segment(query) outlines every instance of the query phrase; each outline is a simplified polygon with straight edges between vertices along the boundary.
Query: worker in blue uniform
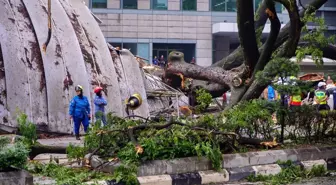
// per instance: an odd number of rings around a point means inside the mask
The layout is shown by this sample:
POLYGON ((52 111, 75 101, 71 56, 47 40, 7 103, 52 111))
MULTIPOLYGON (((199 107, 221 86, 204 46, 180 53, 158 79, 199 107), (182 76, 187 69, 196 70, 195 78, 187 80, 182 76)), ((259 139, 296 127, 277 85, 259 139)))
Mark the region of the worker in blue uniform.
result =
POLYGON ((96 119, 102 121, 104 125, 106 125, 106 121, 105 108, 106 104, 107 106, 107 102, 106 100, 103 96, 102 94, 103 88, 101 87, 97 87, 94 89, 94 93, 96 94, 95 100, 94 98, 95 110, 96 119))
POLYGON ((72 118, 74 122, 74 132, 77 140, 80 140, 79 133, 80 126, 82 122, 84 129, 84 130, 86 133, 89 125, 89 121, 91 118, 90 109, 90 105, 89 101, 87 97, 83 95, 83 87, 79 85, 78 84, 75 88, 76 93, 77 95, 72 99, 70 103, 69 110, 70 118, 72 118))

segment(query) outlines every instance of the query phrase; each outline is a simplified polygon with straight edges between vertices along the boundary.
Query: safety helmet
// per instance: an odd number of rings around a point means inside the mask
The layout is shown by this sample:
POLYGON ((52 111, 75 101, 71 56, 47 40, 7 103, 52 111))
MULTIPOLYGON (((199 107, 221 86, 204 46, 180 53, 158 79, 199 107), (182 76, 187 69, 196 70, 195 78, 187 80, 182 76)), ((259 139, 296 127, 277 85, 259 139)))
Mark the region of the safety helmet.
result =
POLYGON ((318 85, 319 88, 326 85, 326 83, 324 82, 319 82, 318 85))
POLYGON ((83 91, 83 87, 81 85, 77 85, 75 88, 75 91, 83 91))
POLYGON ((97 87, 94 89, 94 93, 96 93, 96 94, 103 90, 103 88, 101 87, 97 87))

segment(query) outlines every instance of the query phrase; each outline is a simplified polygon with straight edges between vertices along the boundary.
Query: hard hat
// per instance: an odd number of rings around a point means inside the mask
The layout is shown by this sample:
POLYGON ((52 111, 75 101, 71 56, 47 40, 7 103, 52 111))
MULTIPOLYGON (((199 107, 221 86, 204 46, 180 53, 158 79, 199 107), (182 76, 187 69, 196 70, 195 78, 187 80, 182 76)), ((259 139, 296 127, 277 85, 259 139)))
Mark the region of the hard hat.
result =
POLYGON ((81 85, 77 85, 75 88, 75 91, 83 91, 83 87, 81 85))
POLYGON ((103 88, 101 87, 97 87, 94 89, 94 93, 96 93, 96 94, 103 90, 103 88))
POLYGON ((319 82, 318 85, 318 87, 321 87, 326 85, 326 83, 324 82, 319 82))

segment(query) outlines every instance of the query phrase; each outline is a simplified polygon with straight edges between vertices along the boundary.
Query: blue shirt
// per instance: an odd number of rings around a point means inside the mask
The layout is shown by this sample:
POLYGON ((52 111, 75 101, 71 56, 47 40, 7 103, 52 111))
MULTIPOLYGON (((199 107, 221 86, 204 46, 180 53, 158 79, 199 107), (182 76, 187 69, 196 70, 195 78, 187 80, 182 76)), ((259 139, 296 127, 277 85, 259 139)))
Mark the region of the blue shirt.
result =
POLYGON ((269 85, 268 88, 268 100, 274 100, 275 98, 275 92, 273 87, 269 85))
POLYGON ((103 112, 104 114, 105 110, 105 106, 107 105, 107 101, 102 97, 96 96, 94 100, 95 108, 95 113, 97 113, 99 111, 103 112))
POLYGON ((76 96, 70 101, 69 110, 69 115, 79 118, 83 118, 89 114, 90 114, 90 104, 86 96, 78 97, 80 96, 76 96))

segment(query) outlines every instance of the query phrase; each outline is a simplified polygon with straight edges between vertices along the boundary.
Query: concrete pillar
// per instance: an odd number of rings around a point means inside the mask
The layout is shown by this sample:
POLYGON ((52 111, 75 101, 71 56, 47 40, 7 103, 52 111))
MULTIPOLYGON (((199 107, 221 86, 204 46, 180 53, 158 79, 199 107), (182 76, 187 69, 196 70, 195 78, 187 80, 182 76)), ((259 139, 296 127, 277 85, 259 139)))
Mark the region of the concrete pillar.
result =
POLYGON ((196 64, 202 66, 210 66, 212 63, 212 29, 211 16, 197 16, 196 21, 197 21, 196 34, 196 40, 197 38, 196 45, 196 64))
POLYGON ((168 10, 180 10, 181 4, 180 0, 168 0, 168 10))
POLYGON ((210 0, 197 0, 197 11, 209 11, 209 9, 210 5, 209 7, 210 0))
POLYGON ((116 9, 120 9, 120 0, 108 0, 107 7, 107 8, 116 9))

